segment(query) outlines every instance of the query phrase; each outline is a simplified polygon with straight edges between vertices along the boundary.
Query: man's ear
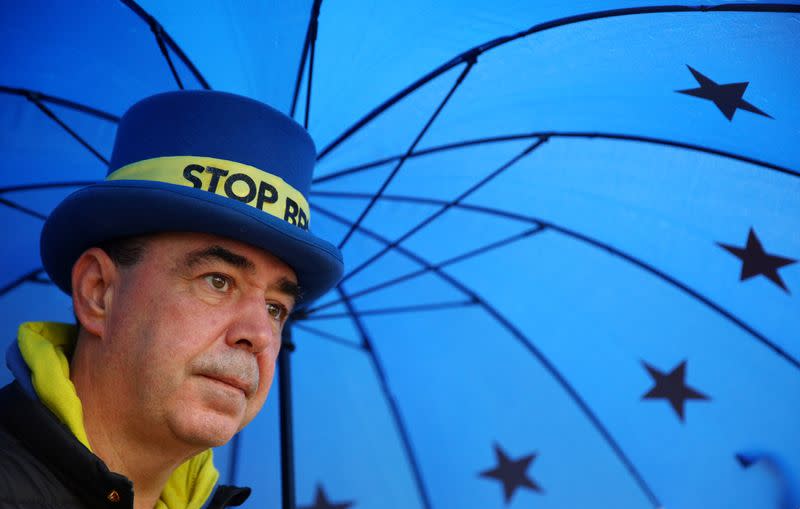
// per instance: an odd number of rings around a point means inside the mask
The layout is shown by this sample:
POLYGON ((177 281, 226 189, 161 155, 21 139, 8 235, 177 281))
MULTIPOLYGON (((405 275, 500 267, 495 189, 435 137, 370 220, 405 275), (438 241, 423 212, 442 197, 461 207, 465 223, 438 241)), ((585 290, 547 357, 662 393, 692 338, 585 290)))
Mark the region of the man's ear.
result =
POLYGON ((102 249, 94 247, 85 251, 78 259, 73 266, 72 273, 72 296, 74 311, 82 327, 92 334, 99 337, 104 335, 107 317, 110 310, 112 292, 112 288, 118 283, 119 273, 118 267, 102 249))

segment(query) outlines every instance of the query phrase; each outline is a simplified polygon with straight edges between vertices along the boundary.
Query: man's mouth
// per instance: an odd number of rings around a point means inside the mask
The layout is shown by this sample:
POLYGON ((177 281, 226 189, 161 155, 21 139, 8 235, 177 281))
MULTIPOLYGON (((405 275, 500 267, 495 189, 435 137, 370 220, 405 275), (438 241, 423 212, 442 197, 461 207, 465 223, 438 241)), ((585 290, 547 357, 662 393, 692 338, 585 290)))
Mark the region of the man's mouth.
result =
POLYGON ((234 377, 229 377, 221 375, 211 374, 201 374, 199 376, 225 385, 240 391, 248 398, 254 391, 254 385, 245 381, 234 377))

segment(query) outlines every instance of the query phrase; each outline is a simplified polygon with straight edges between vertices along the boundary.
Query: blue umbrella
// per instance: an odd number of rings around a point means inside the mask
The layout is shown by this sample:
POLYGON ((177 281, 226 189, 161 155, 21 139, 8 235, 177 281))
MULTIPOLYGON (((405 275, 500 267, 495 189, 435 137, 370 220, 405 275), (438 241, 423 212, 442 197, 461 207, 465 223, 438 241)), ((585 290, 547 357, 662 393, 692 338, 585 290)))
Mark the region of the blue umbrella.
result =
POLYGON ((272 104, 308 126, 320 153, 312 200, 312 230, 342 246, 347 266, 344 281, 292 322, 291 388, 284 382, 255 422, 215 455, 225 481, 254 485, 250 507, 277 507, 282 499, 303 508, 436 508, 457 507, 794 508, 800 504, 800 244, 800 66, 800 4, 663 5, 647 1, 541 2, 275 2, 126 2, 22 3, 2 7, 0 35, 8 48, 0 64, 0 148, 4 157, 0 196, 3 229, 0 308, 8 342, 20 320, 71 320, 70 301, 49 283, 37 256, 41 220, 69 191, 104 177, 117 117, 140 97, 178 88, 212 88, 245 94, 272 104), (282 487, 279 414, 294 443, 282 460, 295 482, 282 487), (278 412, 290 393, 293 413, 278 412))

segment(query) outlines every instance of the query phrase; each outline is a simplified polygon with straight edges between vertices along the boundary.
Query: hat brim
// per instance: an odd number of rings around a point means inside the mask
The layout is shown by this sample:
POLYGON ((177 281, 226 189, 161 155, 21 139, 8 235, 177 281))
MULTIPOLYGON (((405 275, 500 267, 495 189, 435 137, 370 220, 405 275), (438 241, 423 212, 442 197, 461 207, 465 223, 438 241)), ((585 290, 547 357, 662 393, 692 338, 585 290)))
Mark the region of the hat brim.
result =
POLYGON ((305 307, 333 287, 343 275, 342 255, 336 247, 306 231, 248 205, 237 201, 198 189, 159 182, 119 180, 102 182, 79 190, 67 197, 49 216, 42 230, 41 253, 44 268, 54 283, 67 294, 71 294, 71 273, 74 263, 85 250, 107 240, 160 232, 193 232, 214 234, 240 241, 267 251, 280 259, 294 270, 304 294, 298 306, 305 307))

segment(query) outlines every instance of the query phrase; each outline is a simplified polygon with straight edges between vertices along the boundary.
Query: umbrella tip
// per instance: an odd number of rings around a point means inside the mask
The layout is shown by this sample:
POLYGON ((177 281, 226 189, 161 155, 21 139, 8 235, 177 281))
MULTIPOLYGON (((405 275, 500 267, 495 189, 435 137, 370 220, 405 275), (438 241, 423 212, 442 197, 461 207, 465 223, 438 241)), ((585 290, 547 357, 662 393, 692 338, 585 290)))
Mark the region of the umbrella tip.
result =
POLYGON ((757 458, 744 454, 740 453, 735 455, 736 459, 743 468, 748 468, 754 464, 757 460, 757 458))

